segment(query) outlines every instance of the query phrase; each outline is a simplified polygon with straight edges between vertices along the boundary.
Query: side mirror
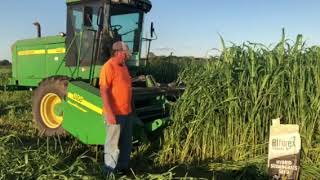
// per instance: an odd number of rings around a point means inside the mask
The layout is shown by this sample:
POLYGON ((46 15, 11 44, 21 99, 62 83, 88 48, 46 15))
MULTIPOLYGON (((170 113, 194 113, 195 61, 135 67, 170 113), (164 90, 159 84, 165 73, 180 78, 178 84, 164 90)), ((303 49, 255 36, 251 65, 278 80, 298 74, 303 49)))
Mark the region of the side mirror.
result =
POLYGON ((104 21, 103 16, 103 7, 100 7, 98 12, 98 16, 96 24, 97 24, 97 27, 98 25, 101 29, 103 25, 103 19, 104 21))
POLYGON ((154 23, 152 21, 151 24, 150 30, 151 36, 151 38, 153 38, 155 31, 154 27, 154 23))

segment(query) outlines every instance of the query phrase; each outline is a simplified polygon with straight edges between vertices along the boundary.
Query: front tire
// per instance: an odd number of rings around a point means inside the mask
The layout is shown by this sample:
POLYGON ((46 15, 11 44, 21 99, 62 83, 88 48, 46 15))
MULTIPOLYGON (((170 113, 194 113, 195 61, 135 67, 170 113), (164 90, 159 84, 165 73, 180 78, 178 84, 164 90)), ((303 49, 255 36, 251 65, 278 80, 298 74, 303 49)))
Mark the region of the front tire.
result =
POLYGON ((68 78, 63 76, 56 76, 54 77, 50 77, 42 81, 37 89, 35 90, 34 95, 32 100, 32 104, 33 118, 38 129, 39 129, 40 135, 50 136, 59 135, 65 135, 66 133, 62 127, 63 115, 63 110, 62 105, 67 93, 68 78))

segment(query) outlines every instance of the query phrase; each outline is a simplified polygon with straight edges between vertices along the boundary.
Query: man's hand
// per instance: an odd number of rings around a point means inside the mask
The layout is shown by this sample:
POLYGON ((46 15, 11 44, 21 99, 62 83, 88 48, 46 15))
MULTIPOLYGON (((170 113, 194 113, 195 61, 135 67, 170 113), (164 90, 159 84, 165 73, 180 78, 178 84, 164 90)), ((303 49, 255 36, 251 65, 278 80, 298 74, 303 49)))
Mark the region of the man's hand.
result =
POLYGON ((107 116, 104 117, 106 117, 105 120, 106 124, 111 124, 112 125, 117 124, 116 118, 115 118, 114 114, 108 113, 107 112, 107 116))
POLYGON ((144 75, 140 75, 140 76, 133 78, 132 77, 132 82, 146 81, 146 76, 144 75))
POLYGON ((145 81, 146 80, 146 76, 145 75, 142 75, 138 76, 138 79, 141 81, 145 81))

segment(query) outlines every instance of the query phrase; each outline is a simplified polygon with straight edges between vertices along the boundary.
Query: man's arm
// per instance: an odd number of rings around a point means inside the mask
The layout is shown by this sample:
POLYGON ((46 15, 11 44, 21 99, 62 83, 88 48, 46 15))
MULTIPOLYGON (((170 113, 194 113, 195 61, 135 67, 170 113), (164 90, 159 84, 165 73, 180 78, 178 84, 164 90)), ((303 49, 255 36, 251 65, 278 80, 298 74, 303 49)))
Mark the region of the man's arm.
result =
POLYGON ((116 124, 116 121, 115 116, 110 103, 110 88, 109 88, 105 86, 100 86, 100 92, 102 99, 103 103, 103 107, 105 114, 104 113, 106 123, 112 124, 116 124))

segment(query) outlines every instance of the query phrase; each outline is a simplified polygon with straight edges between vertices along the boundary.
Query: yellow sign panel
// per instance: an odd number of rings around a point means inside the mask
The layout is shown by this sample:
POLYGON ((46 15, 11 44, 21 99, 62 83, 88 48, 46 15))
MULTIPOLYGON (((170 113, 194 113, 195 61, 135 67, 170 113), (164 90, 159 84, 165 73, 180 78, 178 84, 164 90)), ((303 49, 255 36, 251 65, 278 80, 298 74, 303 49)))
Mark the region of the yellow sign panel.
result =
POLYGON ((47 53, 46 52, 44 49, 42 50, 27 50, 19 51, 18 54, 19 56, 32 55, 39 55, 47 53))

